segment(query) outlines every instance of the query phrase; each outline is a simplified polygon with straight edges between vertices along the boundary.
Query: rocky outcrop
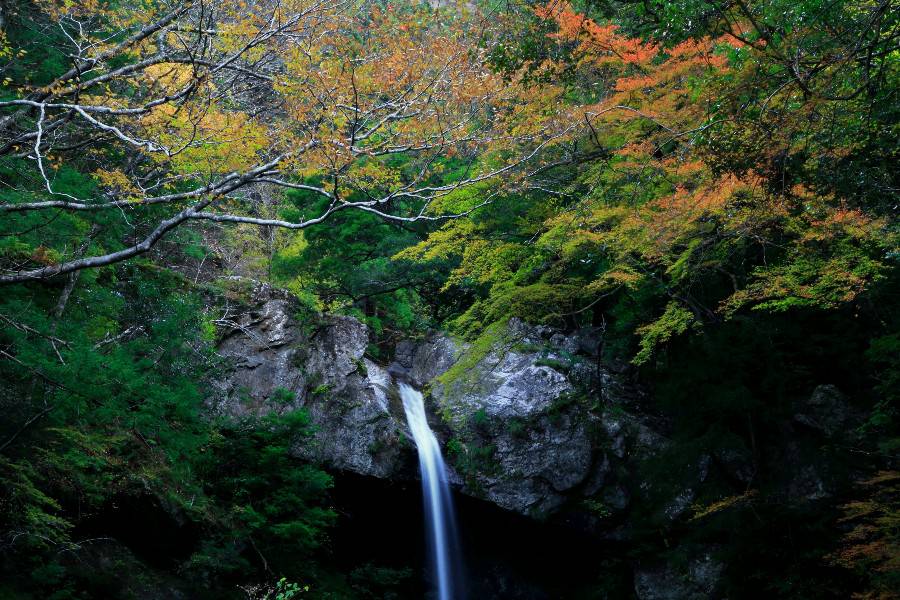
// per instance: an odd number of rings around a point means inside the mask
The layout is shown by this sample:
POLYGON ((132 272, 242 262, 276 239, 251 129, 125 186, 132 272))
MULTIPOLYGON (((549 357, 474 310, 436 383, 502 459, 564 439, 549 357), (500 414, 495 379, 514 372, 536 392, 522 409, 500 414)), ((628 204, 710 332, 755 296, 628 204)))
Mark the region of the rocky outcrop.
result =
MULTIPOLYGON (((535 326, 513 319, 485 356, 473 356, 471 350, 443 336, 433 336, 417 344, 408 343, 398 348, 398 359, 390 369, 420 385, 430 384, 429 399, 431 407, 444 418, 450 456, 465 482, 463 491, 524 515, 549 516, 565 507, 578 509, 588 521, 597 522, 628 509, 635 484, 621 476, 634 470, 633 463, 653 455, 666 446, 666 438, 651 426, 653 419, 639 417, 634 411, 642 403, 643 392, 627 378, 626 371, 599 364, 600 330, 588 328, 566 335, 549 327, 535 326)), ((673 506, 681 499, 681 506, 670 511, 672 519, 682 512, 692 494, 689 489, 678 489, 672 499, 673 506)))
POLYGON ((301 407, 308 411, 315 430, 313 442, 297 448, 299 454, 335 468, 378 477, 408 476, 413 473, 414 451, 405 441, 402 413, 390 397, 387 371, 364 356, 368 341, 368 330, 364 324, 350 317, 313 315, 298 316, 297 306, 290 296, 266 286, 260 286, 253 291, 250 306, 220 321, 225 333, 219 345, 219 354, 225 358, 229 366, 225 375, 215 382, 211 402, 215 411, 235 416, 301 407))
MULTIPOLYGON (((393 381, 402 379, 425 391, 431 422, 462 492, 523 515, 548 519, 612 543, 646 542, 646 531, 682 531, 691 518, 754 498, 762 469, 768 468, 769 497, 790 505, 806 505, 832 496, 834 478, 818 458, 824 444, 847 438, 860 421, 846 397, 833 385, 820 385, 795 404, 787 417, 778 422, 780 444, 752 445, 736 435, 718 437, 715 444, 684 449, 670 442, 668 417, 655 413, 645 391, 633 380, 629 367, 601 362, 602 332, 592 327, 569 333, 513 320, 487 345, 472 347, 439 332, 397 344, 392 363, 380 366, 365 356, 370 334, 364 324, 350 317, 303 314, 289 295, 260 285, 243 308, 219 319, 223 334, 218 349, 230 367, 212 386, 211 409, 234 417, 304 407, 316 429, 313 442, 296 448, 298 454, 336 469, 379 478, 416 478, 416 457, 403 412, 393 391, 393 381), (727 498, 718 507, 709 490, 749 490, 727 498)), ((676 548, 677 560, 653 556, 634 565, 634 593, 642 600, 716 598, 724 565, 715 558, 716 553, 696 539, 697 549, 676 548)))
POLYGON ((780 480, 773 493, 780 500, 799 507, 832 498, 839 487, 840 474, 835 473, 833 459, 823 452, 823 444, 828 445, 839 439, 845 443, 854 435, 854 431, 862 421, 852 408, 848 398, 835 385, 823 384, 815 387, 808 396, 795 403, 792 421, 783 425, 785 442, 773 451, 775 458, 772 463, 780 465, 780 480))
POLYGON ((421 389, 426 387, 439 376, 443 374, 457 362, 465 349, 465 345, 445 335, 432 333, 422 340, 403 340, 396 346, 394 360, 389 367, 390 372, 396 377, 406 380, 413 386, 421 389))
POLYGON ((724 567, 723 563, 715 559, 710 551, 702 551, 681 564, 677 564, 673 561, 658 561, 652 564, 640 564, 635 571, 635 594, 639 600, 711 600, 721 597, 717 590, 724 567))
POLYGON ((853 418, 847 399, 841 391, 834 385, 825 384, 817 386, 807 400, 797 407, 797 411, 793 418, 795 423, 806 427, 827 436, 834 436, 839 434, 850 425, 853 418))
MULTIPOLYGON (((548 328, 532 328, 514 320, 498 344, 498 348, 450 378, 439 379, 431 387, 431 398, 449 425, 457 444, 454 458, 464 473, 467 491, 508 509, 525 514, 548 514, 565 503, 567 493, 586 482, 600 465, 595 465, 595 429, 583 410, 588 388, 595 383, 591 367, 577 355, 579 345, 574 337, 557 336, 548 328)), ((449 361, 437 359, 431 362, 443 364, 449 361)))
MULTIPOLYGON (((382 367, 365 356, 370 332, 355 318, 302 313, 289 295, 265 286, 257 286, 242 309, 233 310, 218 321, 223 331, 218 349, 229 368, 212 386, 211 410, 236 417, 304 407, 316 429, 312 442, 296 447, 297 454, 337 469, 380 478, 415 478, 415 453, 402 410, 392 390, 392 379, 403 379, 424 390, 435 430, 455 471, 452 475, 463 492, 524 515, 546 517, 560 516, 612 540, 630 538, 627 515, 636 497, 655 491, 649 483, 635 480, 638 463, 661 453, 668 445, 664 420, 644 409, 645 395, 629 378, 627 369, 599 363, 600 331, 588 328, 570 334, 513 320, 484 355, 445 335, 436 334, 398 344, 392 364, 382 367)), ((660 515, 668 521, 680 517, 694 498, 694 486, 706 477, 711 459, 707 456, 682 485, 667 491, 660 515)), ((656 598, 651 590, 665 587, 674 576, 663 566, 649 565, 635 576, 639 597, 656 598)), ((715 567, 698 563, 694 571, 711 579, 715 567)), ((689 589, 703 590, 706 584, 701 581, 689 589)))
MULTIPOLYGON (((447 335, 432 334, 420 340, 400 342, 393 363, 384 368, 364 356, 369 339, 367 327, 352 317, 302 314, 290 295, 266 286, 256 286, 246 307, 218 320, 224 331, 218 351, 230 367, 214 384, 211 409, 234 417, 304 407, 316 429, 312 443, 297 447, 298 454, 334 468, 377 477, 415 477, 415 456, 401 407, 392 393, 392 377, 402 378, 428 391, 428 405, 434 416, 433 423, 466 493, 528 516, 553 514, 565 505, 588 506, 588 520, 596 521, 626 509, 637 488, 620 475, 633 471, 632 464, 665 448, 667 441, 649 417, 638 415, 642 394, 622 372, 599 364, 596 356, 601 338, 597 329, 585 329, 566 336, 553 329, 512 320, 492 351, 480 357, 447 335)), ((677 517, 693 497, 690 488, 676 490, 671 499, 670 517, 677 517)))

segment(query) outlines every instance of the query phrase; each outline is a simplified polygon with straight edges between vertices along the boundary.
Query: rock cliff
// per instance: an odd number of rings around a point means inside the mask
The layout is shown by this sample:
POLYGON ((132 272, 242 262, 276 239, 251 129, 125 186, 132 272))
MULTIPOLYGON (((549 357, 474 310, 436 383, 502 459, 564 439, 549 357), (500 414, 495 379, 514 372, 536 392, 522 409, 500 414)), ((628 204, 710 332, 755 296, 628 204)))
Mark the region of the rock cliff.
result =
MULTIPOLYGON (((370 337, 366 326, 354 318, 303 313, 290 295, 261 285, 244 307, 219 320, 224 332, 218 350, 229 366, 213 385, 210 402, 212 411, 232 416, 305 407, 316 430, 313 443, 296 449, 299 455, 335 469, 383 479, 416 479, 416 453, 392 382, 401 378, 424 390, 432 425, 455 472, 453 477, 462 492, 526 516, 554 520, 612 543, 633 541, 648 522, 656 529, 682 522, 696 510, 697 491, 710 477, 749 485, 755 477, 756 461, 743 447, 723 447, 658 480, 645 474, 648 463, 666 472, 666 454, 672 447, 666 417, 654 413, 646 392, 631 377, 629 368, 601 362, 602 331, 593 328, 567 333, 512 320, 487 349, 475 349, 439 333, 398 343, 392 363, 380 366, 365 356, 370 337)), ((820 385, 785 424, 785 443, 772 459, 783 465, 784 483, 776 493, 789 502, 814 502, 831 494, 827 474, 801 458, 794 439, 837 435, 853 418, 842 395, 834 386, 820 385)), ((689 559, 672 562, 656 558, 634 564, 634 591, 639 599, 717 597, 717 582, 724 567, 708 542, 679 550, 689 559)))
POLYGON ((356 319, 341 316, 299 315, 297 306, 290 296, 266 285, 254 289, 250 305, 232 315, 224 325, 226 332, 219 345, 219 353, 229 365, 225 375, 213 383, 212 409, 219 413, 233 415, 305 407, 315 429, 314 442, 297 449, 304 456, 334 468, 377 477, 412 476, 415 457, 412 446, 404 441, 406 428, 401 409, 391 400, 390 381, 387 371, 364 356, 368 341, 368 329, 356 319))
POLYGON ((227 374, 214 383, 213 411, 233 415, 305 407, 316 429, 313 445, 297 451, 330 467, 381 478, 415 476, 415 458, 405 420, 392 390, 392 377, 403 378, 426 390, 435 428, 462 482, 462 491, 525 515, 547 516, 580 499, 594 499, 587 504, 606 515, 626 508, 630 498, 629 483, 616 474, 627 472, 628 463, 665 447, 665 438, 634 411, 640 405, 641 391, 621 372, 599 365, 596 354, 600 338, 597 330, 583 330, 567 336, 546 327, 534 327, 514 320, 498 339, 498 347, 477 358, 463 345, 442 334, 398 344, 395 360, 384 368, 367 358, 368 328, 352 317, 315 315, 300 317, 290 296, 263 285, 255 290, 249 306, 230 317, 218 351, 229 363, 227 374), (452 370, 463 357, 468 363, 460 376, 452 370))

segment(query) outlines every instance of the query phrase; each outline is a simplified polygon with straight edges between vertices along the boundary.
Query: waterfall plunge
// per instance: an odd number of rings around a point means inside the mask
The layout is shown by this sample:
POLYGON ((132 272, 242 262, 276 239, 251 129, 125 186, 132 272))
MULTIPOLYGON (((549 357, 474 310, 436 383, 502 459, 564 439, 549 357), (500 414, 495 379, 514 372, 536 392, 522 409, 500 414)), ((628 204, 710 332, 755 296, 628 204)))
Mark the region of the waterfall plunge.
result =
POLYGON ((422 393, 403 383, 399 383, 398 387, 409 426, 418 450, 425 509, 427 533, 432 567, 436 580, 439 600, 456 600, 463 597, 462 589, 458 583, 460 563, 458 541, 452 502, 445 466, 437 440, 427 422, 422 393))

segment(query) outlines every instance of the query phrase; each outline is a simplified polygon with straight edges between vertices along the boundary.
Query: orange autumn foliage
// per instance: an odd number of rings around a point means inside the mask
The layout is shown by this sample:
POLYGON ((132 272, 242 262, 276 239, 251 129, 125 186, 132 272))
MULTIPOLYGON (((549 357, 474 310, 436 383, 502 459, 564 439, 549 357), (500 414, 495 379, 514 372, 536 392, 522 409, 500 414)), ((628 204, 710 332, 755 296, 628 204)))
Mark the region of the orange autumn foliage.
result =
POLYGON ((541 18, 554 20, 560 30, 553 36, 563 41, 575 42, 579 45, 579 49, 597 62, 613 62, 620 61, 630 64, 647 64, 656 57, 660 46, 654 43, 647 43, 635 38, 629 38, 618 34, 618 25, 610 24, 602 25, 574 11, 568 2, 551 2, 544 6, 535 8, 535 13, 541 18))

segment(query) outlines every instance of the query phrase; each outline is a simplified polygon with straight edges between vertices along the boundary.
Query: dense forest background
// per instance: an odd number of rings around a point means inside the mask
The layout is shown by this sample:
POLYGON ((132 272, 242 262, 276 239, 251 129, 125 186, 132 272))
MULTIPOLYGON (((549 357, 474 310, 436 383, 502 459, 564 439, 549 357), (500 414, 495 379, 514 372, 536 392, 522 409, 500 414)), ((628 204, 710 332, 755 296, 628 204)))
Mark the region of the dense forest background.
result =
MULTIPOLYGON (((542 3, 439 3, 352 1, 0 0, 0 546, 3 598, 144 597, 139 561, 126 552, 104 568, 100 549, 115 507, 166 506, 190 533, 163 576, 191 583, 198 597, 391 597, 409 574, 372 565, 347 574, 328 565, 334 481, 321 467, 291 458, 290 448, 310 433, 303 411, 227 420, 206 415, 205 382, 223 367, 214 346, 252 279, 293 292, 309 316, 328 311, 355 316, 373 331, 368 356, 387 362, 397 341, 442 328, 471 342, 470 361, 492 348, 510 317, 570 330, 587 324, 603 328, 603 360, 629 365, 674 425, 672 456, 648 468, 648 477, 665 477, 702 455, 738 448, 757 458, 751 483, 704 490, 700 509, 676 534, 727 540, 729 597, 894 598, 900 586, 900 482, 897 402, 900 391, 900 168, 900 7, 892 0, 594 0, 542 3), (834 384, 850 397, 857 425, 834 442, 809 449, 841 483, 839 495, 797 509, 768 496, 781 474, 760 458, 781 441, 794 401, 820 383, 834 384)), ((648 535, 672 535, 648 519, 648 535)), ((590 597, 622 597, 598 587, 590 597)))

